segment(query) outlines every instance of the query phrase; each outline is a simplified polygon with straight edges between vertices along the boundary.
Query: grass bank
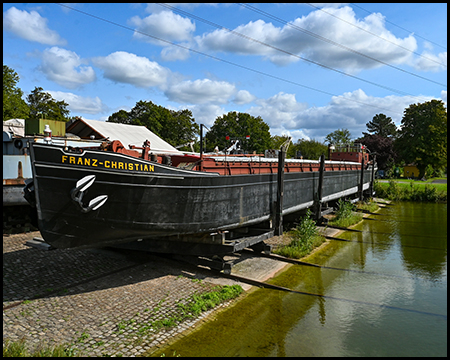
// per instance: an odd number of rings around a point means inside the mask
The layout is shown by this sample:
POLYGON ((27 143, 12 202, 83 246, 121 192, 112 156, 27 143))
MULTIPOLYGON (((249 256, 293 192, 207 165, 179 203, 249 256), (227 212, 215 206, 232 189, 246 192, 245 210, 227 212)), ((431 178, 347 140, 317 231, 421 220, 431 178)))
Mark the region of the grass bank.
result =
MULTIPOLYGON (((316 223, 312 218, 311 210, 307 210, 306 215, 294 228, 284 234, 289 240, 289 244, 274 249, 273 253, 290 258, 299 259, 311 254, 312 251, 327 241, 324 236, 320 235, 316 223)), ((361 202, 354 204, 340 199, 337 204, 337 209, 332 217, 329 221, 330 225, 342 227, 349 227, 358 223, 362 220, 364 216, 361 212, 357 212, 357 209, 366 210, 370 212, 378 211, 379 207, 374 201, 361 202)))
POLYGON ((447 183, 433 183, 434 180, 440 180, 438 179, 430 179, 426 181, 414 180, 401 180, 390 180, 387 182, 375 181, 374 185, 374 189, 378 197, 396 201, 408 201, 431 202, 447 202, 447 183))
POLYGON ((282 246, 275 249, 273 253, 289 258, 298 259, 310 254, 312 250, 319 246, 326 241, 324 237, 320 235, 316 226, 316 222, 311 217, 311 212, 308 208, 306 215, 297 226, 283 235, 288 237, 290 241, 288 245, 282 246))

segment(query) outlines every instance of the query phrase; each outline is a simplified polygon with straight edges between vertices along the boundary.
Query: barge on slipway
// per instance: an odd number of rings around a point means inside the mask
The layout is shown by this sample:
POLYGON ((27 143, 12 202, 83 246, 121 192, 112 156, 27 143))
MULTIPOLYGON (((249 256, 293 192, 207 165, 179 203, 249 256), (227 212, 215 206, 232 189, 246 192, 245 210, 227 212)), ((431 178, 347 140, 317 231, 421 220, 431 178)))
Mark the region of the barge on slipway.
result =
MULTIPOLYGON (((363 192, 371 192, 375 165, 369 162, 368 151, 361 145, 333 154, 346 160, 324 160, 323 154, 320 160, 284 159, 284 152, 280 151, 278 158, 253 155, 168 154, 153 152, 150 142, 146 141, 141 147, 131 145, 127 147, 117 141, 105 141, 101 146, 79 147, 68 147, 33 142, 29 143, 33 177, 24 189, 26 199, 37 208, 38 225, 43 239, 53 248, 87 248, 109 246, 121 246, 163 252, 200 255, 232 252, 237 248, 228 246, 227 234, 245 232, 264 223, 267 229, 273 229, 276 218, 314 207, 320 213, 321 205, 345 197, 362 197, 363 192), (353 161, 347 161, 350 155, 353 161)), ((254 245, 265 238, 257 235, 244 245, 254 245)))

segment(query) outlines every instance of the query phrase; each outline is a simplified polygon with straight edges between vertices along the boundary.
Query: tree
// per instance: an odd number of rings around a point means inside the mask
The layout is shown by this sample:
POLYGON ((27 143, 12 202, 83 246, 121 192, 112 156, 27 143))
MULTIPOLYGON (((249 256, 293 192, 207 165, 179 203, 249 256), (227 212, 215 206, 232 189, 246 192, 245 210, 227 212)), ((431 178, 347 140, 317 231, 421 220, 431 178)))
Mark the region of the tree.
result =
POLYGON ((348 129, 339 129, 329 134, 325 137, 325 143, 327 143, 337 145, 342 145, 346 144, 351 143, 351 134, 348 129))
POLYGON ((27 96, 27 100, 30 110, 29 119, 38 119, 43 118, 60 121, 64 121, 66 122, 70 120, 69 115, 70 112, 67 108, 68 104, 64 101, 57 101, 48 93, 43 91, 43 88, 39 87, 35 87, 31 94, 27 96))
POLYGON ((177 111, 171 110, 155 104, 150 101, 138 101, 134 107, 129 112, 121 110, 111 115, 107 121, 112 122, 144 126, 167 142, 174 146, 182 145, 196 139, 200 126, 196 124, 191 111, 186 109, 177 111))
POLYGON ((13 118, 17 118, 24 119, 28 117, 29 112, 29 108, 25 101, 22 98, 23 92, 17 85, 19 78, 18 74, 12 69, 5 65, 3 65, 3 121, 5 121, 13 118))
POLYGON ((363 138, 356 139, 355 142, 360 143, 364 145, 369 149, 371 153, 376 155, 376 159, 377 165, 380 170, 387 170, 388 167, 398 161, 398 155, 394 148, 394 140, 392 137, 388 137, 382 136, 377 134, 373 135, 366 134, 363 138))
POLYGON ((416 163, 419 173, 420 179, 424 176, 427 165, 431 165, 435 169, 441 169, 447 165, 447 112, 443 102, 440 100, 432 100, 428 102, 410 105, 404 112, 398 136, 395 142, 395 147, 402 159, 408 163, 416 163))
MULTIPOLYGON (((185 144, 196 139, 200 131, 200 126, 196 123, 191 111, 187 109, 177 111, 171 110, 169 112, 170 115, 167 119, 161 131, 162 137, 171 143, 175 146, 185 144)), ((188 148, 190 152, 190 147, 185 147, 187 151, 188 148)))
POLYGON ((232 145, 231 144, 230 140, 239 140, 241 141, 241 148, 250 152, 264 153, 264 151, 271 148, 271 136, 269 130, 269 126, 265 123, 261 117, 254 117, 246 113, 229 112, 229 113, 217 118, 216 119, 214 124, 206 135, 206 144, 208 151, 212 151, 216 145, 222 150, 232 145), (231 139, 229 140, 226 139, 227 135, 231 139), (246 136, 250 136, 250 138, 246 140, 246 136))
POLYGON ((304 159, 308 159, 315 160, 319 159, 323 153, 327 158, 328 154, 328 146, 314 139, 308 140, 303 139, 299 139, 293 147, 295 150, 295 152, 299 151, 304 159))
MULTIPOLYGON (((367 128, 369 132, 375 135, 379 135, 384 137, 395 136, 397 133, 397 128, 391 117, 387 117, 386 115, 382 114, 376 114, 371 121, 366 124, 367 128)), ((370 134, 363 132, 364 137, 370 134)))
POLYGON ((118 112, 114 113, 108 118, 107 122, 119 123, 126 124, 131 124, 132 120, 132 119, 130 116, 129 112, 128 112, 124 110, 119 110, 118 112))

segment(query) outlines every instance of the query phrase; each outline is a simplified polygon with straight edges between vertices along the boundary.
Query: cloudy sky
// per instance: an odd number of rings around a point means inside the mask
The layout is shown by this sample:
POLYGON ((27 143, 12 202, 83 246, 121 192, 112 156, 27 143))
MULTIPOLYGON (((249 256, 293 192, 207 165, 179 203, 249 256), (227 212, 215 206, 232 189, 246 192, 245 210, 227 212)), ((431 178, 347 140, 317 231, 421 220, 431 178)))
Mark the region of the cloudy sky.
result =
POLYGON ((121 109, 128 111, 140 100, 149 101, 170 109, 191 109, 197 123, 212 126, 216 118, 231 111, 245 112, 262 118, 270 127, 271 135, 291 135, 295 141, 301 138, 323 141, 326 135, 338 129, 348 129, 354 138, 359 138, 374 115, 381 113, 391 117, 399 127, 405 107, 437 98, 447 103, 447 3, 399 4, 395 3, 289 4, 218 4, 95 4, 3 3, 3 63, 16 71, 20 76, 19 86, 27 96, 35 87, 41 87, 56 99, 67 101, 72 116, 104 121, 113 113, 121 109))

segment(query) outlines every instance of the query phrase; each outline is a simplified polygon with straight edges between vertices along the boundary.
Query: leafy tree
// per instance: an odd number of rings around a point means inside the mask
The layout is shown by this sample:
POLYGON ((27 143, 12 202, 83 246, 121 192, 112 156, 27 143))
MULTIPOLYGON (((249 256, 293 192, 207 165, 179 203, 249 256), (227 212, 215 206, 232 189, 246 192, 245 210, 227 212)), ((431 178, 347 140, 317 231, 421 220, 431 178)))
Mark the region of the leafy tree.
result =
POLYGON ((339 129, 329 134, 325 137, 325 143, 327 143, 337 145, 342 145, 346 144, 351 143, 351 134, 348 129, 339 129))
MULTIPOLYGON (((397 128, 391 117, 387 117, 386 115, 382 114, 376 114, 371 121, 366 124, 368 130, 371 134, 375 135, 379 135, 385 137, 394 136, 394 138, 397 133, 397 128)), ((363 136, 368 136, 368 133, 363 132, 363 136)))
POLYGON ((3 65, 3 121, 5 121, 14 118, 19 118, 24 119, 28 117, 29 112, 29 108, 25 101, 22 98, 23 92, 17 85, 19 78, 18 74, 12 69, 5 65, 3 65))
POLYGON ((157 105, 150 101, 139 101, 129 112, 121 110, 111 115, 107 121, 112 122, 144 126, 163 139, 174 146, 185 144, 195 139, 199 131, 199 125, 195 123, 195 119, 193 117, 191 111, 186 109, 178 111, 170 110, 161 106, 157 105))
POLYGON ((48 93, 43 91, 43 88, 39 87, 35 87, 35 89, 27 96, 27 100, 30 110, 29 119, 37 119, 44 118, 54 120, 63 121, 67 122, 69 119, 69 114, 70 112, 67 108, 68 104, 64 101, 57 101, 48 93))
POLYGON ((132 119, 130 116, 129 112, 128 112, 124 110, 119 110, 118 112, 114 113, 108 118, 107 122, 119 123, 126 124, 131 124, 132 120, 132 119))
MULTIPOLYGON (((200 129, 199 125, 196 123, 191 111, 187 109, 177 111, 171 110, 169 112, 171 116, 169 116, 161 132, 164 139, 169 139, 168 141, 175 145, 174 146, 185 144, 196 139, 199 133, 200 129)), ((185 149, 190 151, 190 147, 185 147, 185 149)))
POLYGON ((431 165, 433 168, 438 169, 445 167, 447 163, 447 112, 443 102, 440 100, 432 100, 424 103, 411 104, 404 112, 398 137, 395 142, 395 147, 402 159, 408 163, 416 163, 419 173, 420 179, 424 176, 427 165, 431 165))
POLYGON ((398 161, 398 155, 394 148, 394 139, 391 137, 386 137, 381 135, 375 134, 376 135, 365 134, 365 136, 361 138, 355 140, 355 142, 360 143, 364 145, 369 149, 371 153, 375 153, 377 165, 380 170, 388 170, 388 167, 392 165, 398 161))
POLYGON ((222 150, 232 145, 225 137, 229 136, 231 140, 241 140, 242 149, 251 152, 263 153, 267 149, 271 149, 271 136, 269 130, 269 126, 265 123, 261 117, 254 117, 246 113, 229 112, 229 113, 217 118, 216 119, 214 124, 206 135, 206 143, 208 151, 212 151, 216 145, 222 150), (247 141, 246 137, 247 135, 251 136, 247 141))
POLYGON ((315 160, 319 159, 322 154, 328 157, 328 146, 314 139, 308 140, 303 139, 299 139, 293 147, 295 152, 299 151, 304 159, 310 159, 315 160))

